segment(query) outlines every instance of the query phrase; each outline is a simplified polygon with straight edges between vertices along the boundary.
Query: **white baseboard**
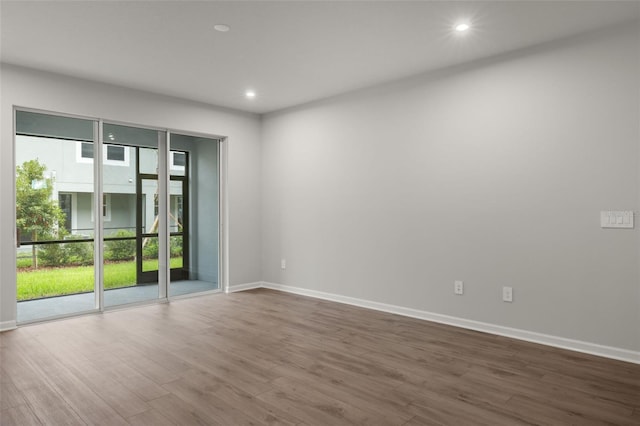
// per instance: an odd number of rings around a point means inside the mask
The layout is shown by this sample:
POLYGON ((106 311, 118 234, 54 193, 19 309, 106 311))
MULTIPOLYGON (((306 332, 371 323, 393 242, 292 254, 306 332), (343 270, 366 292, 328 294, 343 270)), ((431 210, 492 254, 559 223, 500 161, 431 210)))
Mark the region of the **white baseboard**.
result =
POLYGON ((231 285, 228 288, 228 293, 230 293, 248 290, 265 287, 263 282, 254 282, 252 283, 247 283, 243 284, 231 285))
POLYGON ((388 304, 301 288, 266 282, 234 286, 234 291, 238 291, 261 287, 296 294, 377 310, 414 318, 426 320, 473 330, 512 338, 555 347, 609 358, 633 363, 640 364, 640 352, 555 336, 476 321, 388 304))
POLYGON ((0 322, 0 332, 2 332, 12 330, 17 328, 17 326, 16 321, 3 321, 5 322, 0 322))

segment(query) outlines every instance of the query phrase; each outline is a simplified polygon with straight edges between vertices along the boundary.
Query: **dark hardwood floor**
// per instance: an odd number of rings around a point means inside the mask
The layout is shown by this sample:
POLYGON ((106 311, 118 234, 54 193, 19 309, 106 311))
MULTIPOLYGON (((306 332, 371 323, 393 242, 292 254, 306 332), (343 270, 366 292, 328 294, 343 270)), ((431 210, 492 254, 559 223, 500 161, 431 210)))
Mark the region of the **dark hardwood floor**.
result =
POLYGON ((380 312, 267 290, 255 290, 227 295, 221 294, 35 325, 0 334, 0 425, 13 425, 251 425, 274 424, 338 425, 345 424, 380 425, 640 425, 640 366, 380 312))

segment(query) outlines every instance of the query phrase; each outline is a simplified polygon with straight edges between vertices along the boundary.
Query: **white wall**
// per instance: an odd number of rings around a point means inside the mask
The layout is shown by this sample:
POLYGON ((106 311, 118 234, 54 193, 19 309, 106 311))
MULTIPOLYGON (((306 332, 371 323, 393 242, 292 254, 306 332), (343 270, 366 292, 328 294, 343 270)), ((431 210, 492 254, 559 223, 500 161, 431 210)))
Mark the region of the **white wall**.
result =
POLYGON ((639 352, 640 348, 639 222, 634 230, 602 230, 599 225, 599 210, 639 210, 640 35, 637 24, 575 38, 271 114, 263 118, 263 243, 262 258, 263 278, 268 282, 384 303, 639 352), (514 303, 501 302, 501 286, 514 286, 514 303), (465 280, 465 296, 453 295, 453 280, 465 280), (280 258, 287 258, 287 270, 280 270, 280 258))
POLYGON ((228 136, 228 178, 229 236, 229 280, 231 285, 260 281, 260 186, 259 182, 260 166, 260 120, 257 115, 241 113, 163 96, 16 67, 3 64, 0 73, 1 115, 0 148, 0 328, 7 327, 15 320, 15 289, 14 206, 13 129, 12 106, 19 106, 107 119, 143 125, 224 136, 228 136))

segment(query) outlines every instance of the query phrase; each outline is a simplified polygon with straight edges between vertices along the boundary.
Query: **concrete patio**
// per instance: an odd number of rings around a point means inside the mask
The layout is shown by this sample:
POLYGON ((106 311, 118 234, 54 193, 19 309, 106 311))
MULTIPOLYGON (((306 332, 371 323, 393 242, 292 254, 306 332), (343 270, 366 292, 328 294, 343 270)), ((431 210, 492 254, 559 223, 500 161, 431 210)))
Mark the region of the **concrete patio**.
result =
MULTIPOLYGON (((52 317, 74 314, 94 310, 95 306, 95 292, 53 297, 17 302, 17 323, 24 323, 52 317)), ((105 290, 104 296, 105 300, 105 307, 109 307, 154 300, 158 298, 158 284, 149 284, 122 288, 105 290)), ((218 289, 218 283, 192 280, 177 281, 170 284, 170 296, 177 296, 214 290, 218 289)))

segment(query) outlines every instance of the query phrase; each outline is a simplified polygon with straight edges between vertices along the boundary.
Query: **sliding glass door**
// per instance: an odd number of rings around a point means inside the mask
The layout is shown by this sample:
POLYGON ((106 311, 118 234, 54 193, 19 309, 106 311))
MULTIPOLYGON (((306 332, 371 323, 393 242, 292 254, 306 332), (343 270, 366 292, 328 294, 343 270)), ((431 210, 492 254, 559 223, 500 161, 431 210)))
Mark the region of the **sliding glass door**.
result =
POLYGON ((168 297, 219 289, 219 195, 218 139, 198 137, 164 131, 26 111, 16 111, 16 221, 19 245, 17 249, 18 323, 135 303, 147 302, 168 297))

